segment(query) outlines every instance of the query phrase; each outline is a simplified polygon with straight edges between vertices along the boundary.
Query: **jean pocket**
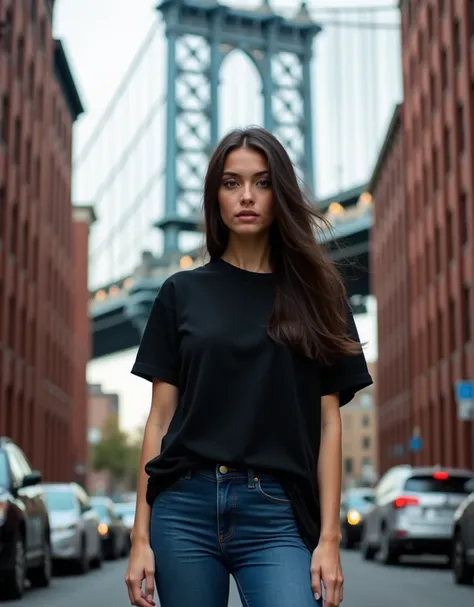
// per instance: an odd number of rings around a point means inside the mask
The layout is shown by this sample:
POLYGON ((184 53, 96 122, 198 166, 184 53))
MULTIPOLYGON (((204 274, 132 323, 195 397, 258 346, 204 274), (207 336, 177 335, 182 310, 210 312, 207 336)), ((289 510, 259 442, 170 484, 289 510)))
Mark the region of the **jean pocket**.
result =
POLYGON ((285 505, 290 504, 290 502, 283 487, 279 481, 272 477, 264 476, 263 478, 259 478, 256 484, 256 488, 259 494, 268 501, 273 503, 285 505))

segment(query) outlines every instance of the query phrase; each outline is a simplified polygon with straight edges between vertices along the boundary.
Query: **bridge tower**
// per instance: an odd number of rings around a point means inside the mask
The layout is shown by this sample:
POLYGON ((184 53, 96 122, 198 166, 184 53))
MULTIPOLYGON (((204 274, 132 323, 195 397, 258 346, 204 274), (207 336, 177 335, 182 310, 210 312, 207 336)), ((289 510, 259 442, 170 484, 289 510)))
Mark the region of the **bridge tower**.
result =
POLYGON ((220 70, 225 57, 235 49, 243 51, 255 65, 261 78, 264 107, 264 126, 278 137, 288 151, 305 185, 314 192, 314 159, 313 142, 311 65, 313 40, 321 28, 311 20, 304 1, 291 19, 274 13, 269 0, 264 0, 259 9, 249 10, 231 8, 212 0, 165 0, 156 8, 162 13, 166 28, 168 53, 167 66, 166 173, 164 215, 155 225, 164 231, 164 257, 171 260, 179 255, 179 233, 196 230, 199 217, 198 208, 201 201, 203 173, 210 155, 218 140, 219 110, 218 98, 220 70))

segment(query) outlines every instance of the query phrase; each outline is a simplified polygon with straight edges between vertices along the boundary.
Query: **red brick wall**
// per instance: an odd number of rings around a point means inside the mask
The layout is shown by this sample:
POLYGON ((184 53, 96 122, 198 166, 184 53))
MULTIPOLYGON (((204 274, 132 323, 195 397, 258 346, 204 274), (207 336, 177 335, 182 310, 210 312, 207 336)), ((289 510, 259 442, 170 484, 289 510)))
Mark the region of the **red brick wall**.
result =
POLYGON ((88 285, 88 254, 89 228, 94 220, 93 211, 88 207, 75 207, 74 212, 73 242, 74 276, 75 293, 74 324, 75 347, 73 391, 74 395, 73 411, 72 438, 74 453, 75 477, 78 482, 85 485, 85 476, 88 460, 87 438, 88 422, 88 394, 86 378, 86 368, 91 352, 91 327, 88 312, 88 302, 89 298, 88 285))
POLYGON ((473 329, 474 321, 474 231, 473 114, 474 106, 473 83, 473 35, 471 10, 468 2, 446 2, 443 9, 440 3, 429 0, 417 8, 413 2, 411 12, 406 2, 403 12, 403 70, 405 90, 404 120, 407 178, 408 235, 410 271, 410 315, 413 382, 413 424, 420 427, 425 447, 414 459, 417 464, 472 465, 470 441, 474 431, 469 424, 457 420, 454 396, 454 381, 474 375, 473 329), (471 326, 468 332, 468 318, 471 326))
POLYGON ((71 437, 74 401, 74 301, 74 266, 72 242, 71 170, 72 115, 54 73, 52 23, 44 2, 38 2, 33 21, 29 3, 0 0, 0 20, 12 24, 5 33, 0 54, 0 374, 0 434, 8 435, 20 444, 35 467, 41 470, 46 480, 65 480, 70 478, 74 466, 71 437))
POLYGON ((403 107, 398 107, 395 112, 374 174, 371 186, 374 202, 374 226, 371 232, 371 261, 373 290, 377 300, 378 346, 377 379, 375 383, 378 437, 379 472, 384 472, 391 466, 409 461, 408 444, 411 433, 411 397, 409 309, 409 283, 407 224, 405 188, 405 167, 403 145, 403 107))
POLYGON ((419 428, 424 448, 417 454, 407 454, 399 459, 422 465, 436 464, 472 467, 474 431, 471 423, 458 421, 454 393, 455 380, 474 378, 474 176, 473 170, 474 122, 474 35, 469 3, 427 1, 422 3, 402 2, 402 33, 404 97, 401 134, 404 158, 401 172, 397 173, 394 155, 382 154, 379 163, 378 189, 375 193, 375 226, 373 231, 375 287, 379 312, 379 336, 378 395, 380 419, 380 446, 386 446, 387 456, 381 463, 382 470, 398 462, 390 456, 389 445, 393 444, 397 431, 405 444, 414 429, 419 428), (392 359, 397 350, 409 366, 410 387, 406 382, 407 375, 396 375, 397 363, 392 359), (395 299, 408 284, 408 305, 395 299), (395 213, 405 213, 407 219, 400 224, 395 218, 395 213), (402 326, 409 328, 408 344, 402 326), (408 399, 410 403, 410 414, 406 413, 408 399), (403 194, 393 190, 402 187, 403 194))

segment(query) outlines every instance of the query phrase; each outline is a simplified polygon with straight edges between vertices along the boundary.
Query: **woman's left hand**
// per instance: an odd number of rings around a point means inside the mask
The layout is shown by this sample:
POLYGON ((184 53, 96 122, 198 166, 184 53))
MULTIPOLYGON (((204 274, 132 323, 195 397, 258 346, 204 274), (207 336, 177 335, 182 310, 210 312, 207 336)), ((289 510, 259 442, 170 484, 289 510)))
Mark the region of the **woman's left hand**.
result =
POLYGON ((324 585, 325 593, 324 607, 335 607, 339 606, 343 599, 343 576, 338 542, 321 540, 312 555, 311 567, 312 587, 316 600, 320 599, 322 595, 322 585, 324 585))

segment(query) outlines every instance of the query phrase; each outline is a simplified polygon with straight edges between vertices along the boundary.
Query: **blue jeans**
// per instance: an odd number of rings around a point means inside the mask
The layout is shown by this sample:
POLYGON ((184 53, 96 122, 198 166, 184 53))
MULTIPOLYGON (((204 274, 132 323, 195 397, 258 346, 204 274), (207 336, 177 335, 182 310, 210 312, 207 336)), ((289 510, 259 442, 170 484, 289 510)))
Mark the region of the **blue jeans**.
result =
POLYGON ((237 471, 218 466, 214 469, 202 470, 185 475, 157 497, 153 505, 151 520, 151 546, 155 556, 155 578, 161 607, 228 607, 230 574, 234 577, 244 607, 321 607, 322 603, 315 600, 311 587, 310 565, 311 554, 300 538, 291 505, 281 485, 269 475, 259 476, 252 471, 237 471))

